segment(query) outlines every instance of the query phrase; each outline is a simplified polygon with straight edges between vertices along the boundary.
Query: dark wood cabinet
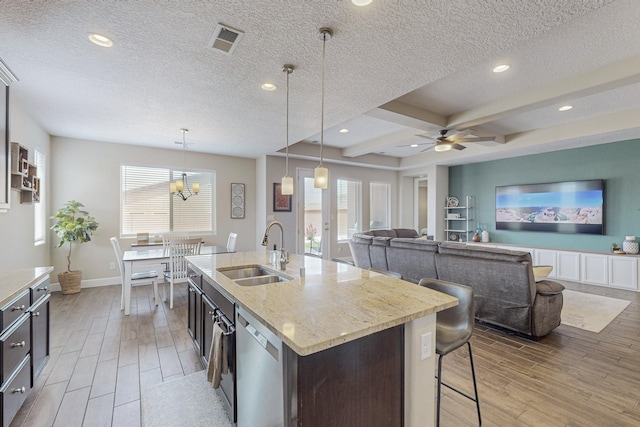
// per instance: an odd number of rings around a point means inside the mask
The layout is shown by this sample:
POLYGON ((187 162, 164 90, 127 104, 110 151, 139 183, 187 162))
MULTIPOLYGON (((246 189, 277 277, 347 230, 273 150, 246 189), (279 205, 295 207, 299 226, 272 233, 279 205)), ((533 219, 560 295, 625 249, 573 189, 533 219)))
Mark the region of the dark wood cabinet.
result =
POLYGON ((193 340, 199 355, 201 354, 202 344, 202 293, 199 287, 189 278, 188 287, 188 331, 193 340))
POLYGON ((47 274, 22 291, 14 298, 0 307, 0 313, 2 320, 2 330, 0 334, 0 362, 1 368, 0 389, 1 415, 3 426, 8 426, 33 387, 38 376, 48 361, 50 353, 50 307, 49 278, 47 274))

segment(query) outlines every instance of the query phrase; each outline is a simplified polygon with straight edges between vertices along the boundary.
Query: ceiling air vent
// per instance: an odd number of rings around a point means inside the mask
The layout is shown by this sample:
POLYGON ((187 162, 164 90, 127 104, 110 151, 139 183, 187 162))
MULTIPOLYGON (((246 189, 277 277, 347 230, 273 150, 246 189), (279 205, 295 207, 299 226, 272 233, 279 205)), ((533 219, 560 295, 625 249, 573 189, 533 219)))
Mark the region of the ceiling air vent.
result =
POLYGON ((243 32, 221 24, 217 24, 215 28, 214 33, 209 46, 214 49, 220 50, 228 54, 232 54, 240 40, 241 40, 244 34, 243 32))

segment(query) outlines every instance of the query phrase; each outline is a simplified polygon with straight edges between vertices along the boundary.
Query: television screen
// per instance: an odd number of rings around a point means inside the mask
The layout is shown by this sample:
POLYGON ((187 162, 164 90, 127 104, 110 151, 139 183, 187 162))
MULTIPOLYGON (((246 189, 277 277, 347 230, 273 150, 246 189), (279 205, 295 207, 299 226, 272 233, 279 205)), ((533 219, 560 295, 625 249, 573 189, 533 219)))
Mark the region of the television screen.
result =
POLYGON ((536 231, 570 233, 604 234, 604 180, 586 180, 579 181, 502 186, 496 187, 496 230, 536 231))

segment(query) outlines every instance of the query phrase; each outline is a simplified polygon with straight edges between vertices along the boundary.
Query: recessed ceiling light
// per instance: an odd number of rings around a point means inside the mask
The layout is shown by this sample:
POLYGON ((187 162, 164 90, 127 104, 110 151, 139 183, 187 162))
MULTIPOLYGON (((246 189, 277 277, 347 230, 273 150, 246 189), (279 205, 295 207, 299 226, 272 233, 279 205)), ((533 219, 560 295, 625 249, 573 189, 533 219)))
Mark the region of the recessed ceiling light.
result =
POLYGON ((373 0, 351 0, 354 5, 359 6, 366 6, 372 3, 373 0))
POLYGON ((511 67, 507 64, 501 64, 492 69, 494 73, 501 73, 508 70, 511 67))
POLYGON ((411 144, 410 147, 414 148, 418 147, 418 144, 411 144))
POLYGON ((269 83, 265 83, 261 85, 261 88, 266 91, 272 91, 276 90, 277 86, 275 84, 269 83))
POLYGON ((341 133, 348 133, 349 131, 348 129, 344 128, 343 128, 338 131, 341 133))
POLYGON ((567 111, 573 108, 574 107, 570 105, 567 105, 560 107, 558 110, 562 112, 565 111, 567 111))
POLYGON ((113 46, 113 41, 108 37, 95 33, 90 33, 88 37, 90 41, 97 45, 104 47, 109 47, 113 46))

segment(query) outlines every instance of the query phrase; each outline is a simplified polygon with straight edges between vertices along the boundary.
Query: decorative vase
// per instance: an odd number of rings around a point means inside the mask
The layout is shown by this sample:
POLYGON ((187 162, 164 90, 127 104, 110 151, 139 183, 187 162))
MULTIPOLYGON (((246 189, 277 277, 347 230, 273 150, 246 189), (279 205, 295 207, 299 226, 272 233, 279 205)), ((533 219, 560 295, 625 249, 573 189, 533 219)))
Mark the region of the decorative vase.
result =
POLYGON ((472 238, 473 241, 476 242, 480 242, 481 238, 479 234, 477 233, 479 232, 475 232, 472 238))
POLYGON ((63 294, 72 294, 79 293, 81 288, 82 271, 78 270, 67 272, 63 272, 58 274, 58 278, 61 288, 63 294))
POLYGON ((482 242, 485 243, 489 242, 489 234, 487 230, 484 230, 482 233, 482 242))
POLYGON ((637 243, 635 236, 625 236, 625 239, 623 243, 623 248, 622 246, 623 251, 629 254, 638 254, 640 251, 640 245, 638 241, 637 243))

